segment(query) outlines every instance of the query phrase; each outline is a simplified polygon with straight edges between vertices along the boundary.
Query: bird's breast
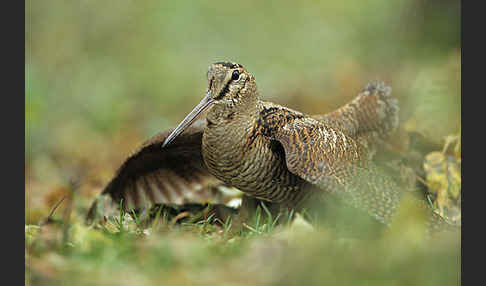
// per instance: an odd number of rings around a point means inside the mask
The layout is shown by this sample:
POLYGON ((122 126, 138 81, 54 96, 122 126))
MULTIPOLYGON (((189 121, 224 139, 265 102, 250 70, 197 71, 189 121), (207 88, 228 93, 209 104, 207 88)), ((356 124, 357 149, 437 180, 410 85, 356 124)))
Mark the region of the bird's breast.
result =
POLYGON ((289 172, 286 166, 284 150, 280 144, 267 138, 260 134, 254 134, 250 128, 243 128, 236 126, 221 126, 209 125, 204 132, 202 140, 202 149, 203 159, 210 173, 227 184, 231 185, 248 194, 266 200, 280 202, 297 199, 303 195, 299 190, 306 184, 297 176, 289 172))

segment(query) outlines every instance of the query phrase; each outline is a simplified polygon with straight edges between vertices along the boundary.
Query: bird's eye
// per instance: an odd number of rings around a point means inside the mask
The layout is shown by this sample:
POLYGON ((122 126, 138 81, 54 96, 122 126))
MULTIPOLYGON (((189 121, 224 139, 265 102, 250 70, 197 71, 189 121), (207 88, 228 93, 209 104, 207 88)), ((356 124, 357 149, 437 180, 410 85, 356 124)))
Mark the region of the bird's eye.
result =
POLYGON ((240 75, 240 74, 238 70, 234 70, 232 74, 232 80, 238 80, 240 75))

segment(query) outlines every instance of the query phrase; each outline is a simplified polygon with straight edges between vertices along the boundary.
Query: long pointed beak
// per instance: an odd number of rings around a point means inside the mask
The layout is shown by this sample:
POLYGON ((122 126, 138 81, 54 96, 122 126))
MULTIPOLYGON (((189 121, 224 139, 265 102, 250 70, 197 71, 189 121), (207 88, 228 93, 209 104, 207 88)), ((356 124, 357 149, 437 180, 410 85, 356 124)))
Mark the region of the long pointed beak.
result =
POLYGON ((210 96, 210 92, 208 91, 205 97, 201 101, 179 124, 169 135, 162 144, 162 149, 169 144, 179 135, 187 128, 198 118, 200 114, 208 108, 213 105, 214 101, 210 96))

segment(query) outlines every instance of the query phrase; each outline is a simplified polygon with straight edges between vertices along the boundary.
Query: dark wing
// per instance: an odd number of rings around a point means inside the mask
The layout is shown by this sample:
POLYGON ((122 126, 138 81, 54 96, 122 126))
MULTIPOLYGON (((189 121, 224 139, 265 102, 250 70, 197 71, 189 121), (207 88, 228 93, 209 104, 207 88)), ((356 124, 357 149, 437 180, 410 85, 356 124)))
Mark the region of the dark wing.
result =
MULTIPOLYGON (((286 161, 287 166, 290 171, 323 190, 340 198, 343 202, 366 212, 381 222, 389 225, 399 205, 403 192, 394 180, 382 172, 369 160, 366 149, 342 132, 326 126, 310 118, 296 120, 287 124, 274 134, 273 138, 281 143, 285 151, 286 161)), ((443 220, 440 216, 432 212, 421 200, 420 205, 426 207, 431 214, 431 228, 440 224, 443 220)))
POLYGON ((173 129, 169 130, 160 133, 148 140, 122 164, 116 174, 104 189, 102 194, 109 194, 114 201, 118 203, 123 199, 125 208, 129 209, 146 207, 155 204, 201 203, 212 200, 215 195, 212 187, 223 183, 210 174, 204 164, 201 152, 201 144, 203 131, 206 125, 206 120, 202 119, 196 122, 169 145, 163 148, 160 146, 173 129))

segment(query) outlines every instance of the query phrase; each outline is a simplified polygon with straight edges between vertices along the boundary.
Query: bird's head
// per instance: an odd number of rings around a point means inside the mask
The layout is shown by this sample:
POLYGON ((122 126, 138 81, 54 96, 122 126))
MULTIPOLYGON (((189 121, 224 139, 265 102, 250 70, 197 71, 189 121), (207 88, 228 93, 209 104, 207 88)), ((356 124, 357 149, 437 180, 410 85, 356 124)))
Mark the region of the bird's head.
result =
POLYGON ((208 89, 207 94, 215 103, 227 105, 236 105, 240 102, 245 102, 251 99, 252 95, 255 96, 256 87, 253 76, 240 64, 229 62, 218 62, 211 65, 207 73, 208 85, 208 89))
POLYGON ((211 65, 207 73, 208 87, 206 94, 202 100, 184 119, 172 132, 163 143, 163 147, 170 143, 176 137, 181 133, 195 121, 204 110, 213 109, 209 111, 213 118, 221 119, 228 114, 247 112, 255 103, 258 98, 258 94, 254 78, 242 65, 231 62, 218 62, 211 65))

